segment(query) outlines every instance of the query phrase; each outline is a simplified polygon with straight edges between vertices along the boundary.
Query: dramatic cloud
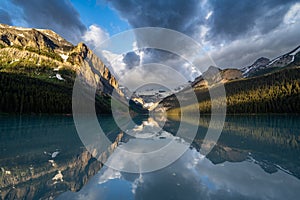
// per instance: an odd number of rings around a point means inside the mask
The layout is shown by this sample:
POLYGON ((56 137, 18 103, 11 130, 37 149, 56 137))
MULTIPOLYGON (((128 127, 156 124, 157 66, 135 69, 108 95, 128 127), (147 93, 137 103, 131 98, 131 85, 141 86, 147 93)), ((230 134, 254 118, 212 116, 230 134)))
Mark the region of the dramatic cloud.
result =
POLYGON ((210 8, 213 12, 209 24, 210 30, 208 34, 208 39, 218 41, 228 41, 234 40, 238 38, 247 36, 248 33, 258 32, 262 34, 270 32, 282 23, 284 15, 289 9, 292 3, 297 1, 293 0, 287 0, 283 2, 279 0, 246 0, 240 1, 232 0, 222 1, 218 0, 214 0, 210 2, 211 8, 210 8))
MULTIPOLYGON (((196 38, 196 36, 201 30, 201 25, 206 21, 205 17, 209 15, 209 10, 204 8, 206 8, 208 3, 197 0, 189 0, 185 1, 177 0, 167 1, 163 0, 155 1, 129 0, 116 0, 108 2, 120 15, 124 19, 134 28, 145 27, 161 27, 175 30, 196 38)), ((125 57, 124 61, 127 66, 127 69, 131 69, 132 65, 136 65, 138 61, 141 66, 150 63, 158 63, 170 66, 182 74, 189 80, 200 74, 196 73, 194 69, 188 65, 180 58, 162 51, 150 49, 146 50, 143 49, 137 56, 136 53, 132 52, 125 57), (136 57, 142 55, 142 58, 136 57)), ((146 72, 152 70, 143 68, 146 72)))
POLYGON ((246 66, 253 63, 257 59, 260 57, 267 57, 271 59, 288 52, 300 45, 299 35, 300 29, 300 2, 292 6, 286 14, 282 17, 283 22, 279 25, 272 31, 265 34, 256 34, 236 40, 228 44, 221 48, 217 48, 213 49, 210 53, 212 57, 219 66, 224 67, 237 67, 246 66))
MULTIPOLYGON (((264 56, 271 59, 294 48, 300 44, 297 34, 300 30, 298 14, 300 9, 299 1, 295 0, 247 0, 243 1, 229 0, 226 1, 216 0, 209 1, 205 0, 189 0, 185 1, 177 0, 170 1, 160 0, 154 1, 132 0, 114 0, 108 2, 120 15, 124 19, 134 28, 149 26, 163 27, 179 31, 192 37, 202 44, 204 48, 211 56, 219 67, 241 67, 251 64, 258 58, 264 56)), ((155 57, 153 60, 167 60, 169 59, 149 51, 144 55, 150 54, 155 57)), ((188 74, 191 69, 189 68, 184 69, 183 65, 176 65, 176 69, 181 68, 182 74, 188 74)))
POLYGON ((168 89, 173 89, 186 83, 191 80, 200 75, 201 72, 185 60, 174 54, 165 51, 152 49, 143 49, 141 50, 133 50, 125 53, 121 55, 110 52, 105 50, 100 53, 98 51, 99 56, 109 68, 113 71, 115 76, 118 80, 121 85, 129 87, 131 85, 135 85, 137 82, 142 84, 147 82, 158 83, 164 84, 169 86, 173 85, 168 89))
POLYGON ((209 27, 208 38, 206 39, 233 40, 255 30, 264 33, 268 33, 278 26, 283 20, 285 14, 296 0, 286 0, 284 3, 279 0, 248 0, 242 1, 230 0, 226 1, 214 0, 210 1, 202 0, 190 0, 184 1, 178 0, 168 1, 162 0, 154 1, 132 0, 116 0, 112 1, 109 1, 112 7, 116 9, 124 19, 125 19, 135 28, 148 26, 152 26, 168 28, 182 32, 190 36, 200 33, 201 25, 205 25, 209 27))
POLYGON ((29 27, 35 27, 40 28, 51 29, 58 33, 71 42, 76 43, 81 40, 81 36, 86 30, 86 28, 80 19, 79 13, 75 9, 69 0, 53 0, 49 1, 33 0, 12 0, 12 3, 17 6, 20 7, 23 13, 23 18, 27 23, 29 27))
POLYGON ((134 28, 150 26, 153 27, 160 27, 172 29, 191 35, 199 31, 199 25, 203 23, 207 14, 207 12, 203 9, 206 6, 198 0, 159 0, 155 1, 135 0, 112 0, 108 2, 110 2, 111 6, 117 10, 124 19, 128 20, 129 24, 134 28))
POLYGON ((0 9, 0 23, 2 23, 10 25, 14 24, 12 22, 11 15, 10 17, 9 13, 2 9, 0 9))
MULTIPOLYGON (((300 42, 297 35, 300 31, 299 23, 300 19, 300 5, 299 0, 246 0, 242 1, 230 0, 225 1, 219 0, 148 0, 103 0, 134 28, 143 27, 160 27, 172 29, 186 34, 198 41, 211 56, 219 67, 240 67, 252 64, 257 59, 263 56, 271 59, 296 47, 300 42)), ((97 25, 92 25, 87 29, 81 20, 79 14, 68 0, 54 0, 50 1, 32 0, 2 0, 0 7, 0 22, 20 26, 52 29, 56 32, 75 44, 82 40, 94 49, 109 37, 108 33, 97 25)), ((112 68, 117 72, 125 72, 135 66, 155 62, 165 65, 170 65, 189 79, 192 79, 200 73, 178 58, 161 51, 149 50, 143 50, 137 51, 138 44, 134 44, 132 52, 125 52, 121 55, 115 52, 105 52, 104 56, 95 51, 102 59, 118 56, 118 63, 112 68)))
POLYGON ((138 55, 134 52, 130 52, 128 53, 124 56, 123 61, 129 68, 130 69, 134 67, 139 65, 140 63, 140 56, 138 55))

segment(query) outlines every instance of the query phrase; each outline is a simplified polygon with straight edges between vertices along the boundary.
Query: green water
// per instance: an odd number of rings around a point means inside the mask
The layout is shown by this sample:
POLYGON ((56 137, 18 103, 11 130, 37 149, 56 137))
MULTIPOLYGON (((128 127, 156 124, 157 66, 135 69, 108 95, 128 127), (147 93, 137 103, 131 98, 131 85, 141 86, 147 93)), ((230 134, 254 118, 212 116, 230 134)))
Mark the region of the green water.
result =
MULTIPOLYGON (((148 173, 129 173, 115 170, 103 165, 86 150, 77 134, 72 117, 66 116, 12 116, 0 116, 0 199, 47 199, 51 198, 66 199, 196 199, 299 199, 300 192, 300 116, 265 115, 261 116, 227 116, 224 128, 218 142, 209 154, 205 156, 199 153, 209 122, 209 117, 201 117, 198 126, 198 132, 193 142, 185 153, 177 160, 164 168, 148 173)), ((127 131, 139 131, 139 134, 148 134, 156 131, 159 124, 163 129, 156 136, 159 140, 151 139, 147 143, 150 147, 159 141, 175 135, 178 128, 178 122, 172 121, 162 122, 144 118, 136 121, 140 124, 134 126, 130 125, 127 131)), ((107 116, 99 119, 100 125, 113 143, 121 134, 123 136, 119 146, 130 145, 134 148, 135 137, 126 134, 119 130, 111 117, 107 116)), ((118 158, 115 162, 122 166, 126 164, 126 155, 119 159, 117 148, 110 158, 118 158)), ((195 127, 183 129, 187 135, 195 127)), ((182 138, 179 143, 188 139, 182 138)))

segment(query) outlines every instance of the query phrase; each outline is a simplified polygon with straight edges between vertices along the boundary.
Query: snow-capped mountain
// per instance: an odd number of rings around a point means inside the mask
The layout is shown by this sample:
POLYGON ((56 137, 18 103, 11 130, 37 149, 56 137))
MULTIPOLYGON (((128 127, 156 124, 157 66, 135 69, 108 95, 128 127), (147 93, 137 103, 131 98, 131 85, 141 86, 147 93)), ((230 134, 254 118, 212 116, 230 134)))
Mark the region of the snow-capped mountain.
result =
POLYGON ((243 74, 243 76, 247 77, 250 74, 254 72, 267 65, 270 61, 268 58, 262 57, 258 59, 251 65, 243 68, 241 70, 243 74))
POLYGON ((299 46, 294 49, 286 54, 279 56, 272 60, 270 60, 267 58, 262 57, 255 61, 252 65, 245 67, 241 68, 244 77, 249 77, 257 75, 263 70, 267 72, 269 70, 286 66, 294 61, 296 54, 300 52, 300 46, 299 46))

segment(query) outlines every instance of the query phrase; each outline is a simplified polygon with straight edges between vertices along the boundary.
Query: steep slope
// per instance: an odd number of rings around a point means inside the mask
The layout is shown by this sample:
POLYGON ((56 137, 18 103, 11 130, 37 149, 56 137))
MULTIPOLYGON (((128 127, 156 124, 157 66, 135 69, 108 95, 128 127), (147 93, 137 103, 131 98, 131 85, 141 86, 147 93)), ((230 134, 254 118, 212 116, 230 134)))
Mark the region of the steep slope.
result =
POLYGON ((195 79, 191 84, 192 87, 207 87, 210 85, 216 84, 221 82, 224 83, 225 83, 232 80, 243 78, 242 72, 238 69, 222 69, 212 66, 210 66, 207 71, 203 73, 204 74, 200 76, 195 79))
POLYGON ((296 55, 299 54, 300 50, 300 46, 297 47, 291 51, 283 55, 277 57, 271 60, 270 60, 266 58, 262 57, 255 61, 254 64, 251 65, 243 68, 241 70, 243 73, 244 77, 252 77, 265 74, 274 71, 279 70, 279 69, 288 65, 294 62, 296 55))
POLYGON ((120 96, 124 96, 119 89, 117 81, 104 64, 85 44, 81 43, 75 46, 70 43, 51 30, 47 30, 23 28, 8 26, 0 23, 0 95, 2 96, 0 104, 0 112, 29 113, 71 113, 71 100, 73 83, 77 72, 85 77, 87 83, 98 88, 97 101, 96 107, 99 112, 110 112, 110 99, 109 94, 115 89, 120 96))
MULTIPOLYGON (((211 67, 191 84, 192 88, 191 90, 185 89, 176 94, 182 101, 189 102, 189 97, 195 92, 199 102, 199 111, 202 113, 211 113, 211 104, 209 92, 209 89, 213 90, 220 87, 220 83, 224 83, 226 92, 227 106, 227 113, 300 113, 300 56, 299 47, 292 51, 271 61, 265 58, 260 58, 252 65, 242 70, 222 70, 215 67, 211 67), (243 75, 248 74, 247 69, 253 72, 250 77, 243 77, 243 75), (266 68, 261 66, 269 66, 266 68), (254 69, 256 70, 254 74, 254 69)), ((156 109, 156 111, 167 111, 168 114, 180 115, 180 110, 178 100, 174 94, 162 100, 156 109)), ((188 112, 193 112, 189 106, 182 107, 188 112)))
POLYGON ((25 28, 9 26, 4 24, 0 24, 1 39, 0 43, 2 47, 9 47, 7 46, 24 48, 29 47, 38 50, 50 51, 58 53, 62 53, 71 50, 74 46, 54 32, 50 30, 25 28))
MULTIPOLYGON (((291 68, 286 68, 276 72, 261 76, 233 81, 228 82, 224 84, 226 92, 227 106, 227 113, 300 113, 300 67, 295 67, 291 68)), ((200 88, 195 86, 193 89, 180 92, 175 95, 182 100, 188 102, 191 95, 195 92, 199 102, 198 104, 200 113, 211 113, 211 103, 208 87, 200 88)), ((180 115, 180 108, 177 99, 174 94, 162 100, 156 110, 166 110, 170 114, 180 115)), ((196 112, 188 106, 181 108, 188 112, 196 112)), ((217 85, 210 88, 212 90, 216 89, 220 85, 217 85)))
POLYGON ((240 70, 242 71, 244 76, 247 77, 251 75, 251 74, 257 72, 255 71, 259 71, 259 69, 266 66, 270 61, 268 58, 262 57, 258 59, 251 65, 243 68, 240 70))

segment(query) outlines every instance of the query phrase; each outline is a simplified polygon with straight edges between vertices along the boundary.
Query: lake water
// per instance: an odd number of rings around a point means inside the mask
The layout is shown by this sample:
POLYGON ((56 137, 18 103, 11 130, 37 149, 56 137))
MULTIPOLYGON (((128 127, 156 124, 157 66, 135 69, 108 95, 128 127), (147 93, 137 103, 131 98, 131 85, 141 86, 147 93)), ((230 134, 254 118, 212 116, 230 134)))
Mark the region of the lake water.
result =
POLYGON ((279 115, 227 116, 224 128, 217 143, 207 155, 200 153, 209 122, 209 117, 202 116, 198 124, 192 123, 184 127, 183 131, 188 136, 193 129, 198 131, 191 144, 190 138, 175 136, 179 126, 178 122, 170 120, 163 124, 159 119, 145 117, 135 119, 136 125, 129 124, 125 132, 118 129, 112 117, 106 116, 98 118, 101 126, 111 142, 111 146, 101 157, 110 167, 104 165, 93 156, 95 152, 88 152, 82 143, 77 133, 72 116, 21 116, 1 115, 0 123, 0 199, 99 199, 103 200, 126 199, 223 199, 298 199, 300 195, 300 117, 279 115), (162 154, 148 160, 144 160, 134 154, 161 147, 174 140, 174 151, 169 152, 166 156, 162 154), (163 162, 174 155, 178 149, 186 149, 180 157, 173 162, 155 171, 148 170, 150 165, 163 162), (131 173, 128 169, 140 169, 142 173, 131 173), (143 172, 145 168, 150 172, 143 172))

